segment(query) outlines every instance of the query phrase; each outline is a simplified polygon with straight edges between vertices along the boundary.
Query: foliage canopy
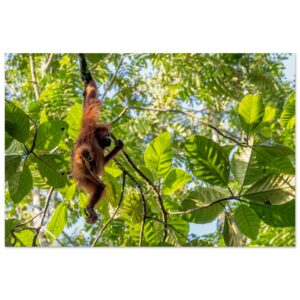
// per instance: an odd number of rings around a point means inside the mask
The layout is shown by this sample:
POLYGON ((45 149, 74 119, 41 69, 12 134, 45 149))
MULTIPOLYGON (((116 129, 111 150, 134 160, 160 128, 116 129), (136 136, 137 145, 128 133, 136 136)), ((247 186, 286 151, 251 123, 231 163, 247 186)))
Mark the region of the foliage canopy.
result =
POLYGON ((284 79, 283 62, 288 56, 276 54, 103 54, 86 54, 90 69, 99 86, 100 96, 105 95, 100 122, 111 122, 112 133, 124 142, 126 153, 108 166, 103 179, 107 187, 107 193, 97 208, 102 220, 93 226, 83 222, 83 210, 87 202, 87 196, 77 188, 70 176, 70 154, 80 127, 82 98, 82 89, 77 54, 6 54, 5 129, 6 232, 5 237, 7 246, 222 246, 293 246, 295 242, 294 232, 295 220, 295 155, 294 151, 295 107, 294 83, 284 79), (205 235, 191 231, 191 224, 205 224, 216 222, 216 232, 205 235))

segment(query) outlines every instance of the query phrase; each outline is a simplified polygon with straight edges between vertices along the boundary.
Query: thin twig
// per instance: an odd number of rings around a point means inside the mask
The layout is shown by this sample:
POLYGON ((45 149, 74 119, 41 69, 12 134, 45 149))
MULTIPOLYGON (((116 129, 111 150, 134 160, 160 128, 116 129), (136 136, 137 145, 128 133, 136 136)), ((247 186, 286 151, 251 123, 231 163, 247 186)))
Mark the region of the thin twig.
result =
POLYGON ((35 69, 35 64, 34 59, 32 55, 33 54, 29 54, 30 69, 31 73, 32 81, 34 89, 36 99, 37 101, 40 97, 40 89, 37 80, 35 69))
POLYGON ((191 247, 192 245, 192 244, 188 238, 181 232, 178 230, 172 225, 170 223, 164 222, 161 220, 157 218, 149 216, 146 216, 146 219, 151 219, 164 224, 166 226, 171 228, 180 235, 188 242, 191 247))
POLYGON ((42 217, 40 225, 37 229, 37 230, 33 239, 32 247, 33 246, 37 246, 36 242, 41 229, 43 227, 43 223, 48 209, 52 194, 55 188, 51 187, 47 196, 46 201, 45 208, 44 208, 42 217))
POLYGON ((214 205, 223 201, 235 199, 238 199, 231 196, 229 197, 228 197, 216 200, 205 206, 198 207, 194 208, 184 211, 178 211, 176 212, 168 211, 169 216, 170 215, 184 215, 192 213, 196 211, 210 207, 214 205))
POLYGON ((52 53, 50 54, 45 66, 43 71, 44 73, 44 75, 47 71, 52 61, 54 54, 52 53))
POLYGON ((146 216, 146 200, 144 194, 144 192, 141 186, 134 176, 128 172, 118 160, 114 159, 115 162, 119 167, 136 185, 139 190, 142 201, 143 213, 142 219, 140 232, 139 237, 139 246, 143 245, 142 244, 143 237, 144 233, 144 229, 146 216))
POLYGON ((100 228, 92 245, 92 247, 94 247, 101 235, 107 227, 112 220, 113 220, 121 205, 124 193, 125 185, 126 176, 125 172, 123 172, 122 183, 122 189, 118 205, 114 212, 110 218, 104 225, 104 226, 100 228))
MULTIPOLYGON (((184 111, 177 109, 173 109, 163 108, 161 109, 149 107, 126 106, 125 106, 121 113, 109 124, 113 124, 117 122, 127 111, 131 109, 135 110, 154 111, 160 113, 167 113, 165 112, 173 113, 182 114, 190 117, 195 119, 199 119, 200 118, 196 115, 189 112, 184 111)), ((226 134, 223 133, 220 129, 213 125, 204 121, 200 120, 199 121, 200 123, 204 125, 209 127, 225 138, 230 140, 240 146, 245 147, 246 147, 246 144, 241 143, 234 137, 233 137, 231 133, 226 130, 222 130, 226 132, 226 134)))
POLYGON ((118 65, 116 70, 109 83, 105 89, 105 90, 102 96, 101 97, 104 102, 105 98, 105 97, 107 93, 111 87, 114 81, 119 70, 120 69, 124 59, 124 57, 122 57, 118 65))
POLYGON ((124 156, 128 162, 137 173, 149 184, 156 195, 162 214, 162 220, 164 223, 164 231, 163 240, 164 242, 167 236, 167 213, 164 206, 160 193, 158 189, 146 175, 135 165, 125 150, 122 150, 122 152, 124 156))
POLYGON ((36 218, 40 216, 44 211, 43 209, 41 212, 40 212, 29 220, 24 223, 19 224, 15 226, 15 228, 24 226, 31 222, 36 218))

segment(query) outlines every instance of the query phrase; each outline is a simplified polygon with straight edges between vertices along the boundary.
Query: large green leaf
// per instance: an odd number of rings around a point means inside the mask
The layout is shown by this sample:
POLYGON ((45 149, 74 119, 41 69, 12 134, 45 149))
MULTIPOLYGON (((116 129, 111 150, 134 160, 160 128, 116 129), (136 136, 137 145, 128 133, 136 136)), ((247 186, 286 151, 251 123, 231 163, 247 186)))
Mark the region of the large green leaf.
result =
POLYGON ((103 200, 108 202, 114 207, 116 207, 119 201, 120 196, 121 192, 121 186, 118 182, 116 178, 108 173, 105 173, 103 180, 106 186, 105 192, 104 195, 103 200))
POLYGON ((231 162, 231 170, 238 182, 240 186, 240 191, 245 186, 249 185, 253 183, 264 176, 263 168, 259 165, 256 156, 258 154, 249 147, 242 147, 237 150, 234 155, 231 162))
POLYGON ((46 229, 47 229, 46 234, 50 241, 52 241, 59 236, 62 232, 67 222, 67 206, 65 201, 63 201, 57 206, 48 223, 46 229))
POLYGON ((48 154, 38 155, 37 163, 38 169, 41 175, 47 184, 55 188, 61 188, 65 186, 68 180, 67 177, 67 171, 63 168, 62 164, 62 160, 60 156, 48 154))
POLYGON ((27 140, 29 133, 29 129, 30 125, 28 116, 20 109, 17 106, 10 102, 11 103, 5 103, 5 131, 18 141, 23 143, 27 140))
POLYGON ((163 183, 163 192, 165 195, 169 195, 173 194, 178 190, 184 187, 185 184, 191 180, 191 177, 186 171, 176 168, 170 171, 166 176, 163 183))
POLYGON ((282 145, 261 145, 253 147, 256 152, 257 162, 261 165, 265 173, 278 173, 291 174, 295 174, 295 169, 292 163, 288 157, 290 155, 294 157, 295 153, 292 149, 286 146, 282 145))
POLYGON ((77 103, 71 107, 68 115, 66 119, 66 120, 68 124, 68 133, 70 137, 74 140, 78 137, 81 125, 82 113, 82 105, 78 103, 77 103))
POLYGON ((251 208, 247 206, 242 204, 235 210, 234 214, 234 218, 242 233, 246 236, 253 240, 255 240, 258 234, 260 226, 260 221, 257 215, 256 214, 251 208))
POLYGON ((293 176, 287 175, 271 174, 259 180, 244 192, 242 196, 247 199, 254 202, 261 204, 267 204, 276 205, 284 203, 292 200, 295 196, 294 186, 295 184, 295 180, 293 176))
POLYGON ((145 151, 144 156, 145 164, 148 169, 152 171, 156 175, 158 179, 166 175, 169 171, 171 167, 172 161, 171 135, 172 134, 168 132, 166 132, 161 134, 149 143, 145 151))
POLYGON ((37 136, 36 143, 35 145, 36 149, 42 149, 48 151, 49 151, 56 147, 59 143, 61 139, 66 131, 69 125, 65 122, 60 120, 52 120, 43 123, 38 127, 38 131, 37 136))
MULTIPOLYGON (((190 222, 199 224, 203 224, 211 222, 217 218, 224 209, 224 207, 219 203, 214 204, 211 206, 207 207, 208 205, 217 200, 222 199, 226 197, 224 194, 219 192, 214 189, 209 188, 198 187, 191 191, 188 195, 185 200, 181 202, 182 210, 186 211, 190 209, 204 207, 187 215, 182 216, 184 219, 190 222)), ((226 203, 224 200, 223 205, 226 203)))
POLYGON ((21 160, 21 156, 19 155, 6 155, 5 158, 5 177, 7 181, 11 176, 15 175, 20 164, 21 160))
POLYGON ((142 200, 139 194, 135 191, 132 191, 128 194, 127 194, 124 200, 124 206, 122 212, 123 217, 127 219, 133 224, 137 223, 141 223, 143 214, 142 216, 143 209, 142 200))
POLYGON ((271 226, 276 227, 282 227, 295 226, 295 200, 293 200, 288 202, 281 205, 251 205, 252 209, 256 212, 259 218, 265 223, 271 226))
POLYGON ((251 133, 255 131, 255 130, 262 121, 264 117, 264 106, 260 98, 260 96, 256 95, 250 95, 252 94, 245 96, 242 100, 239 105, 239 109, 238 110, 241 123, 242 126, 246 133, 251 133))
POLYGON ((281 126, 290 130, 292 130, 295 126, 295 92, 292 92, 289 96, 285 103, 283 111, 281 115, 280 122, 281 126))
POLYGON ((242 236, 240 231, 237 225, 234 221, 230 215, 229 217, 227 213, 224 220, 223 235, 224 241, 227 246, 234 247, 238 247, 242 246, 242 236))
POLYGON ((212 140, 202 136, 192 136, 186 143, 186 150, 185 154, 187 158, 189 167, 195 176, 200 179, 214 185, 219 185, 226 186, 228 182, 229 178, 229 162, 226 151, 220 146, 212 140))
POLYGON ((12 200, 14 203, 18 203, 31 191, 33 183, 32 178, 32 176, 28 166, 27 167, 27 164, 23 165, 22 170, 19 170, 9 178, 8 182, 10 195, 12 200))

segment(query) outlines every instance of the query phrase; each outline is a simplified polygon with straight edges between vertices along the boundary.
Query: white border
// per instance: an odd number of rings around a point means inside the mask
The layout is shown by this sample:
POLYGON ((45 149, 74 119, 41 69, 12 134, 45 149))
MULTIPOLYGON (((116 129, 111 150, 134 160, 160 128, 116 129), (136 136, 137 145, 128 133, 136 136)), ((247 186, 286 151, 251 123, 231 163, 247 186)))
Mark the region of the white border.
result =
MULTIPOLYGON (((4 81, 3 62, 4 52, 193 52, 296 52, 299 56, 299 12, 296 1, 264 1, 260 0, 242 1, 197 1, 165 1, 161 0, 143 1, 63 1, 53 0, 48 2, 33 0, 21 1, 1 1, 1 52, 0 56, 1 78, 0 92, 4 95, 4 81)), ((299 293, 299 246, 295 249, 137 249, 4 249, 3 224, 4 200, 0 204, 1 215, 0 224, 1 228, 0 245, 1 299, 92 299, 99 297, 109 299, 217 299, 294 299, 299 293)), ((4 130, 1 121, 1 150, 3 154, 4 130)), ((3 155, 1 155, 1 177, 4 181, 3 155)), ((1 115, 4 121, 3 105, 0 105, 1 115)), ((2 184, 0 195, 4 195, 2 184)))

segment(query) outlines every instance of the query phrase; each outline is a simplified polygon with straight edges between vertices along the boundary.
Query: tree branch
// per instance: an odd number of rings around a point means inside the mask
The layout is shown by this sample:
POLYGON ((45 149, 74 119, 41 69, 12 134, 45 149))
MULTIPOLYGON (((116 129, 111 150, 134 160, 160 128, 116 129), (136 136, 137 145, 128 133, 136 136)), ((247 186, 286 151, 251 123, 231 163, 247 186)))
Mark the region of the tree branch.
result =
POLYGON ((188 242, 191 247, 192 245, 190 241, 183 233, 178 230, 172 225, 166 222, 164 222, 161 220, 154 217, 148 216, 146 216, 146 219, 151 219, 159 222, 164 224, 166 226, 171 228, 180 235, 188 242))
MULTIPOLYGON (((119 121, 119 120, 127 111, 131 109, 135 110, 154 111, 160 113, 167 113, 165 112, 173 113, 182 114, 190 117, 194 119, 198 119, 200 118, 196 115, 189 112, 184 111, 177 109, 171 109, 163 108, 161 109, 149 107, 126 106, 125 106, 121 113, 109 124, 113 124, 119 121)), ((245 147, 248 145, 239 142, 235 137, 233 137, 231 133, 226 130, 223 130, 227 133, 225 135, 220 129, 215 126, 210 124, 210 123, 200 120, 199 119, 200 124, 207 126, 212 129, 225 138, 230 140, 236 144, 243 147, 245 147)))
POLYGON ((102 96, 101 97, 104 102, 105 98, 105 97, 108 91, 111 87, 114 81, 119 70, 120 69, 124 59, 124 58, 123 56, 120 60, 120 61, 115 72, 110 81, 105 89, 105 90, 102 96))
POLYGON ((184 211, 180 211, 174 212, 168 211, 168 214, 173 215, 184 215, 189 214, 196 211, 210 207, 214 205, 223 201, 230 200, 240 200, 236 198, 232 197, 234 196, 229 196, 231 197, 228 197, 216 200, 205 206, 198 207, 194 208, 184 211))
POLYGON ((40 89, 37 80, 35 68, 35 63, 32 54, 29 54, 29 58, 30 66, 32 81, 34 89, 36 99, 37 101, 40 97, 40 89))
POLYGON ((52 194, 53 194, 54 189, 55 188, 51 187, 47 196, 46 201, 45 208, 44 208, 42 217, 40 225, 36 230, 35 237, 34 235, 32 246, 37 246, 37 239, 41 229, 43 225, 44 220, 48 209, 52 194))
POLYGON ((146 201, 143 190, 141 186, 134 176, 128 172, 118 160, 114 159, 115 162, 124 173, 129 176, 129 177, 136 185, 139 190, 141 196, 143 208, 143 214, 142 219, 140 232, 139 237, 139 246, 143 245, 142 244, 143 237, 144 233, 144 229, 146 216, 146 201))
POLYGON ((104 226, 100 228, 92 245, 93 248, 96 244, 101 235, 107 227, 112 220, 113 220, 121 205, 124 193, 125 186, 126 174, 127 173, 123 172, 122 183, 122 189, 118 205, 114 212, 110 218, 104 225, 104 226))

